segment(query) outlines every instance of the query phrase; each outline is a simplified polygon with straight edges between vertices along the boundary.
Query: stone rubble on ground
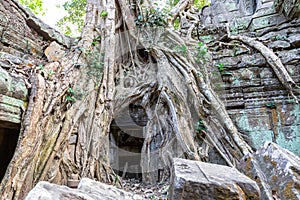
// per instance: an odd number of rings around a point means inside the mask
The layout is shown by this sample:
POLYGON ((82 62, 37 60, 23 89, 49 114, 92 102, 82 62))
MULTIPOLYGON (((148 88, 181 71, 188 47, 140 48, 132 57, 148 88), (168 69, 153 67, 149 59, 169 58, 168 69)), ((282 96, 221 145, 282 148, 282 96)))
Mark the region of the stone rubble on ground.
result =
POLYGON ((180 199, 197 200, 201 199, 210 200, 222 199, 223 200, 234 200, 245 199, 260 200, 260 191, 258 186, 255 181, 252 180, 237 170, 229 167, 215 164, 211 164, 198 161, 187 160, 178 158, 176 158, 173 163, 173 167, 171 173, 170 187, 169 196, 169 200, 176 200, 180 199))
POLYGON ((254 154, 245 156, 239 164, 239 168, 245 175, 239 172, 237 169, 226 166, 176 158, 174 159, 171 173, 170 186, 168 182, 163 182, 152 185, 140 182, 140 180, 132 179, 123 180, 123 189, 119 189, 114 186, 109 185, 86 178, 81 179, 77 189, 57 185, 46 182, 39 182, 30 192, 25 200, 33 200, 40 199, 55 200, 60 199, 69 200, 84 199, 88 200, 92 199, 111 200, 128 200, 151 199, 161 200, 165 199, 172 200, 182 199, 195 200, 201 199, 210 200, 215 199, 229 200, 250 199, 254 200, 263 199, 263 200, 284 199, 295 200, 300 199, 300 158, 287 150, 273 143, 268 142, 254 154))
POLYGON ((147 184, 140 181, 136 179, 126 179, 122 181, 123 187, 124 190, 130 192, 137 194, 141 196, 145 199, 165 200, 167 198, 169 187, 169 183, 167 182, 162 182, 155 184, 147 184))
POLYGON ((248 155, 244 157, 240 164, 239 168, 248 176, 257 182, 261 190, 262 195, 262 199, 266 200, 281 199, 297 200, 300 199, 300 158, 291 152, 285 149, 274 143, 270 142, 266 142, 257 152, 252 155, 248 155))
POLYGON ((86 178, 82 178, 80 182, 77 189, 73 189, 66 186, 62 186, 49 183, 44 181, 40 182, 30 191, 25 200, 37 200, 41 199, 46 200, 83 200, 81 199, 90 200, 140 200, 145 199, 140 196, 117 188, 114 186, 109 185, 86 178))

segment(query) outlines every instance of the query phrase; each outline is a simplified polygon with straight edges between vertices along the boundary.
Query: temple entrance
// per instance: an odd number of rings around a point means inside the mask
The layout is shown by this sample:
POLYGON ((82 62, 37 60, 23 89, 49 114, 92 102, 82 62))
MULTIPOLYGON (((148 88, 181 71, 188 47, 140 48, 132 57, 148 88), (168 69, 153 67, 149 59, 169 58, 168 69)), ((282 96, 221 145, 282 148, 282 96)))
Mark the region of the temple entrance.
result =
POLYGON ((140 106, 137 103, 129 105, 129 109, 119 114, 117 118, 114 119, 111 125, 110 138, 110 163, 113 168, 118 175, 124 178, 134 178, 140 180, 142 179, 142 170, 140 165, 141 161, 141 152, 144 142, 143 129, 146 125, 148 120, 145 110, 140 106))
POLYGON ((4 177, 6 170, 14 154, 18 139, 19 135, 19 131, 18 129, 14 129, 2 128, 0 126, 0 181, 4 177))

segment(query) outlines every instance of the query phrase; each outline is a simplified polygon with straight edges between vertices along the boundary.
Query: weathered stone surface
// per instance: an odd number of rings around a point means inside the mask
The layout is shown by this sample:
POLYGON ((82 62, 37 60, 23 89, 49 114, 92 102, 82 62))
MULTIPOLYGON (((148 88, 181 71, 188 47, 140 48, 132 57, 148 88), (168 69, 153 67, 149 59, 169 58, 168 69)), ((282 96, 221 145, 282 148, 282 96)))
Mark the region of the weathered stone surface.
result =
POLYGON ((82 191, 86 193, 95 195, 96 196, 100 199, 104 199, 111 200, 115 199, 124 200, 142 200, 142 197, 138 195, 131 193, 125 191, 117 188, 113 186, 109 185, 99 182, 91 180, 92 179, 83 178, 80 182, 78 186, 78 190, 82 191))
MULTIPOLYGON (((214 62, 211 71, 222 63, 225 69, 219 74, 231 74, 231 76, 222 76, 222 80, 215 83, 220 89, 220 95, 222 100, 224 100, 227 110, 235 123, 239 131, 245 135, 252 147, 256 149, 260 147, 265 141, 272 141, 277 143, 295 153, 299 156, 300 152, 299 144, 300 140, 299 123, 300 125, 300 109, 299 105, 295 105, 288 92, 282 85, 272 69, 262 54, 240 42, 234 41, 229 41, 229 45, 224 44, 222 48, 216 48, 216 46, 211 47, 214 62), (285 124, 287 118, 289 123, 285 124)), ((231 34, 244 34, 252 38, 256 38, 272 50, 281 60, 288 72, 296 83, 300 85, 300 59, 299 55, 300 37, 300 20, 294 17, 299 7, 297 3, 300 0, 262 0, 252 1, 242 0, 238 1, 232 0, 226 0, 222 1, 211 1, 211 6, 205 7, 201 13, 201 19, 203 23, 203 28, 200 28, 200 38, 211 38, 215 41, 227 34, 224 28, 229 21, 231 34)), ((300 100, 300 90, 295 88, 295 93, 300 100)), ((210 46, 213 42, 203 40, 210 46)))
POLYGON ((299 47, 300 45, 300 34, 293 34, 291 35, 286 39, 292 44, 290 45, 293 45, 295 47, 299 47))
POLYGON ((264 28, 269 27, 275 26, 280 23, 282 23, 287 20, 286 19, 282 14, 279 14, 267 15, 269 13, 264 13, 265 15, 260 16, 252 19, 252 22, 250 26, 250 30, 255 31, 257 31, 264 28))
POLYGON ((55 41, 53 42, 46 48, 45 53, 46 56, 49 62, 58 61, 62 58, 65 53, 62 49, 60 45, 56 42, 55 41))
POLYGON ((7 71, 1 68, 1 62, 0 64, 0 94, 2 94, 8 96, 25 101, 26 101, 28 92, 27 88, 24 81, 18 77, 8 73, 7 71))
POLYGON ((269 43, 268 47, 272 49, 286 49, 290 47, 291 46, 289 42, 283 41, 275 41, 271 43, 269 43))
POLYGON ((258 187, 256 183, 252 180, 235 169, 226 166, 206 163, 176 158, 174 160, 173 167, 171 175, 171 182, 169 194, 169 200, 185 199, 194 200, 205 199, 207 200, 212 199, 221 199, 225 200, 226 199, 230 200, 237 199, 260 199, 260 192, 258 187))
POLYGON ((22 78, 22 76, 16 73, 11 70, 5 70, 2 68, 10 69, 14 69, 15 66, 19 66, 23 64, 28 64, 26 60, 21 58, 4 52, 0 52, 0 128, 19 129, 20 127, 22 111, 25 111, 26 107, 27 98, 28 92, 25 82, 22 78))
POLYGON ((1 0, 0 15, 0 31, 1 35, 0 44, 0 51, 8 52, 14 55, 21 56, 28 54, 35 56, 35 58, 41 58, 43 55, 43 49, 47 46, 49 41, 56 41, 60 44, 66 47, 70 47, 73 39, 57 31, 53 28, 44 23, 33 15, 30 11, 26 9, 20 4, 14 0, 1 0))
POLYGON ((296 156, 296 155, 274 143, 266 142, 256 153, 252 155, 248 155, 244 157, 239 168, 244 171, 245 174, 250 177, 257 182, 261 189, 262 195, 262 199, 286 199, 295 200, 300 199, 300 158, 296 156))
POLYGON ((21 120, 22 108, 24 111, 25 107, 25 102, 21 100, 13 98, 0 94, 0 128, 4 128, 17 129, 20 127, 21 120))
POLYGON ((125 191, 117 188, 113 186, 102 183, 85 178, 83 178, 79 184, 78 189, 73 189, 66 186, 55 185, 48 182, 39 182, 28 194, 25 200, 37 200, 41 199, 50 200, 56 200, 60 199, 67 200, 83 200, 81 199, 90 200, 142 200, 142 197, 125 191))
POLYGON ((255 31, 269 27, 275 26, 280 23, 284 22, 287 19, 292 19, 297 17, 300 13, 300 9, 297 2, 298 0, 286 0, 279 3, 273 0, 268 1, 262 0, 242 0, 238 1, 230 0, 219 1, 211 0, 211 6, 202 8, 201 17, 202 23, 206 27, 213 26, 217 27, 224 26, 229 22, 229 26, 233 32, 240 31, 244 31, 248 29, 255 31))
POLYGON ((300 1, 298 0, 275 0, 275 6, 276 10, 280 12, 280 11, 284 13, 286 17, 290 18, 291 19, 295 18, 300 16, 300 5, 299 7, 300 1))

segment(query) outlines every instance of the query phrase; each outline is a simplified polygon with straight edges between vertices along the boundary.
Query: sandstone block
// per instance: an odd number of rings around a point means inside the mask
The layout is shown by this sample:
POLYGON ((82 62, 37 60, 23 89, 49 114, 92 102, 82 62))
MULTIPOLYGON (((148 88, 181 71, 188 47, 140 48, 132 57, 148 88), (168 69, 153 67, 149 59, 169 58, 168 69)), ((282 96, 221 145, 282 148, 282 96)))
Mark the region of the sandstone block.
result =
POLYGON ((90 200, 142 200, 142 198, 138 195, 133 194, 117 188, 113 186, 98 182, 87 178, 83 178, 80 182, 78 188, 74 189, 64 186, 53 184, 43 181, 38 183, 28 194, 25 200, 36 200, 40 199, 49 200, 56 200, 60 199, 67 200, 83 200, 81 199, 90 200))
POLYGON ((169 199, 172 200, 182 199, 197 200, 202 199, 209 200, 226 199, 230 200, 249 199, 260 199, 260 193, 258 185, 252 180, 235 169, 226 166, 213 164, 176 158, 174 159, 173 168, 171 174, 171 182, 169 194, 169 199))
POLYGON ((291 152, 285 149, 274 143, 266 142, 255 154, 246 156, 243 159, 240 166, 241 170, 245 172, 245 174, 257 182, 261 189, 263 199, 286 199, 295 200, 300 199, 300 158, 291 152))

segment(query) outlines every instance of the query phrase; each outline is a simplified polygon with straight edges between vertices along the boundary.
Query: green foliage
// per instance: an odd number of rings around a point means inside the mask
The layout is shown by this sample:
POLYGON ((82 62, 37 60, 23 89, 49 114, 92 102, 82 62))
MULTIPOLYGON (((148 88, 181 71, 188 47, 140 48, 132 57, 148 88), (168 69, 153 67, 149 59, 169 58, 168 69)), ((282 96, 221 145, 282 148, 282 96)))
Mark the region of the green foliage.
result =
POLYGON ((281 40, 286 40, 287 39, 285 35, 277 35, 273 37, 270 39, 274 41, 281 40))
POLYGON ((166 27, 167 25, 167 24, 166 20, 169 14, 169 13, 166 9, 160 10, 152 8, 150 9, 145 9, 143 14, 138 16, 135 22, 138 27, 144 27, 148 26, 153 27, 157 26, 160 27, 166 27))
POLYGON ((205 61, 205 55, 207 54, 208 50, 208 49, 204 44, 203 42, 198 42, 196 49, 197 50, 196 53, 196 61, 198 62, 205 61))
POLYGON ((81 88, 77 87, 69 87, 67 91, 67 93, 66 100, 70 102, 74 102, 74 101, 83 99, 84 96, 88 95, 88 91, 83 91, 81 88))
POLYGON ((86 53, 88 64, 88 76, 89 76, 94 79, 96 83, 100 83, 100 80, 101 82, 104 66, 104 62, 103 62, 105 55, 104 53, 100 53, 99 51, 95 50, 94 51, 90 51, 86 53))
POLYGON ((68 89, 68 93, 72 94, 72 96, 75 92, 72 87, 69 87, 68 89))
MULTIPOLYGON (((194 7, 195 7, 199 9, 200 9, 205 6, 208 5, 210 5, 210 0, 194 0, 194 7)), ((169 4, 171 8, 175 6, 176 6, 176 4, 180 1, 178 0, 169 0, 168 3, 169 4)))
POLYGON ((178 0, 169 0, 168 4, 172 7, 173 7, 180 1, 178 0))
POLYGON ((54 74, 54 71, 50 69, 47 73, 47 78, 50 79, 51 79, 54 74))
POLYGON ((38 69, 42 71, 43 69, 44 71, 44 67, 41 63, 39 66, 38 64, 38 69))
POLYGON ((265 104, 266 107, 270 109, 276 109, 276 106, 274 102, 270 102, 272 103, 265 104))
POLYGON ((35 14, 37 14, 44 15, 45 13, 43 7, 43 1, 41 0, 20 0, 21 5, 22 4, 30 10, 35 14))
POLYGON ((207 5, 210 5, 210 0, 194 0, 194 6, 200 10, 201 8, 207 5))
POLYGON ((43 75, 48 79, 52 79, 52 78, 55 73, 52 69, 47 69, 49 70, 45 69, 45 68, 43 64, 39 64, 37 67, 37 68, 41 73, 43 75))
POLYGON ((217 64, 218 69, 221 73, 222 72, 225 70, 225 64, 221 63, 219 64, 217 64))
POLYGON ((106 18, 108 16, 108 12, 104 10, 103 10, 100 15, 102 18, 106 18))
POLYGON ((69 87, 67 91, 66 101, 69 102, 75 102, 76 100, 75 96, 74 98, 75 92, 72 87, 69 87))
POLYGON ((119 177, 120 176, 116 175, 115 174, 114 183, 118 183, 120 180, 119 181, 119 177))
POLYGON ((178 53, 186 55, 187 53, 187 51, 188 49, 186 45, 179 45, 175 47, 175 51, 178 53))
POLYGON ((81 32, 84 25, 85 20, 86 8, 86 0, 67 0, 69 1, 65 2, 62 6, 67 13, 68 14, 58 21, 56 25, 59 27, 62 32, 68 35, 74 36, 79 34, 81 32))
POLYGON ((196 124, 195 130, 197 134, 202 134, 202 131, 207 131, 207 129, 206 129, 203 121, 201 120, 199 120, 196 124))
POLYGON ((93 37, 92 45, 94 46, 98 44, 101 40, 101 36, 100 35, 98 36, 94 38, 93 37))
POLYGON ((174 20, 174 24, 173 25, 175 30, 178 30, 180 27, 180 22, 179 18, 177 18, 174 20))
POLYGON ((66 97, 66 101, 71 102, 75 102, 76 101, 75 97, 67 95, 66 97))

